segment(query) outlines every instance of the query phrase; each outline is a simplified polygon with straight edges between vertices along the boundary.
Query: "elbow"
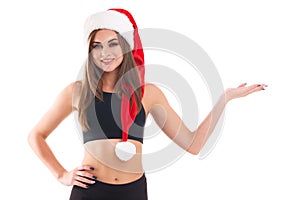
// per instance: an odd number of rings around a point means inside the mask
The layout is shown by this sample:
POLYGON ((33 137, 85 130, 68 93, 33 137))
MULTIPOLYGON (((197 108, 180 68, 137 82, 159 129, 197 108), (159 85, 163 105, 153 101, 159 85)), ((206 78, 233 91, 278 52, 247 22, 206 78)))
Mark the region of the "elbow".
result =
POLYGON ((198 155, 198 152, 196 151, 186 151, 192 155, 198 155))
POLYGON ((199 138, 199 136, 196 140, 194 137, 195 137, 194 135, 192 141, 190 145, 187 149, 186 151, 191 154, 194 155, 198 155, 201 151, 205 144, 205 140, 203 138, 199 138))
POLYGON ((188 150, 187 152, 193 155, 197 155, 201 152, 200 151, 192 150, 188 150))
POLYGON ((30 147, 31 146, 32 147, 36 140, 35 134, 32 132, 30 132, 27 137, 27 141, 30 147))
POLYGON ((204 146, 205 143, 199 143, 193 142, 186 150, 187 152, 193 155, 198 155, 204 146))
POLYGON ((198 155, 200 152, 203 146, 203 144, 193 140, 193 141, 186 149, 187 152, 193 155, 198 155))
POLYGON ((28 134, 27 139, 27 141, 30 147, 33 148, 35 147, 40 140, 41 138, 42 137, 38 135, 36 131, 32 131, 28 134))
POLYGON ((186 150, 187 152, 193 155, 198 155, 200 152, 201 148, 196 148, 192 146, 186 150))

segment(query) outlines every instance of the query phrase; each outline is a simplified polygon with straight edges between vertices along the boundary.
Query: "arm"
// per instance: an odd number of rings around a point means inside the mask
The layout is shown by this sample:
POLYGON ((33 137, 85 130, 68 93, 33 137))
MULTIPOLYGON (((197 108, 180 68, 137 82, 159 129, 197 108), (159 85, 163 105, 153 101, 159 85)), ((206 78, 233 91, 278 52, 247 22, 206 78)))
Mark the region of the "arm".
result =
POLYGON ((81 175, 86 176, 92 177, 92 174, 82 174, 87 173, 82 170, 90 170, 90 166, 82 166, 73 171, 69 172, 61 165, 54 155, 50 148, 46 142, 46 139, 61 122, 72 112, 73 108, 72 103, 73 89, 76 83, 72 83, 62 90, 62 91, 58 96, 52 106, 40 120, 37 124, 31 131, 28 136, 28 141, 31 147, 37 155, 46 166, 52 173, 56 179, 66 185, 73 185, 75 184, 83 187, 87 186, 77 181, 76 183, 76 178, 78 179, 75 174, 81 173, 81 175))
POLYGON ((147 86, 147 96, 150 100, 149 107, 150 112, 156 122, 168 137, 172 139, 178 145, 190 153, 196 155, 198 154, 213 131, 227 103, 233 99, 245 96, 254 92, 262 90, 265 85, 253 85, 246 87, 246 83, 239 86, 240 87, 227 89, 223 95, 219 99, 205 119, 203 120, 195 131, 191 131, 187 128, 183 122, 177 114, 171 107, 168 102, 166 98, 160 89, 153 85, 147 86))

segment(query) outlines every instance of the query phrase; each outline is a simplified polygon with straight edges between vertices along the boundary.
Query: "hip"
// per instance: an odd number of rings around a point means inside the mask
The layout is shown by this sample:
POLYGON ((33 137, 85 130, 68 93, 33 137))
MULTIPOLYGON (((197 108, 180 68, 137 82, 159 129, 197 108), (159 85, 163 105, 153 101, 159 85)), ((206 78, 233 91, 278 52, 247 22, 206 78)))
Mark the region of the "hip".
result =
POLYGON ((95 184, 89 186, 91 187, 87 188, 82 188, 77 186, 73 186, 70 197, 70 200, 80 200, 87 199, 91 200, 96 199, 103 199, 112 200, 116 199, 117 200, 121 199, 126 200, 126 199, 135 200, 146 200, 148 199, 147 190, 147 182, 145 174, 141 174, 143 175, 139 178, 131 182, 123 184, 112 184, 104 182, 97 180, 95 184))

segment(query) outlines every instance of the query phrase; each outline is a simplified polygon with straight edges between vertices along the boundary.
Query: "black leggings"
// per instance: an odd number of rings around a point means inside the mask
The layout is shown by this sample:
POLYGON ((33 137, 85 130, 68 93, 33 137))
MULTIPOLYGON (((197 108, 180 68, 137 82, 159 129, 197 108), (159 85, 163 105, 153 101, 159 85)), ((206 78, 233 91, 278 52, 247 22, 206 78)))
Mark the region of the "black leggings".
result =
POLYGON ((118 185, 105 183, 100 181, 96 181, 96 183, 91 185, 87 189, 76 186, 73 186, 71 193, 70 200, 146 200, 148 199, 147 194, 147 184, 145 174, 138 180, 125 184, 120 184, 118 185))

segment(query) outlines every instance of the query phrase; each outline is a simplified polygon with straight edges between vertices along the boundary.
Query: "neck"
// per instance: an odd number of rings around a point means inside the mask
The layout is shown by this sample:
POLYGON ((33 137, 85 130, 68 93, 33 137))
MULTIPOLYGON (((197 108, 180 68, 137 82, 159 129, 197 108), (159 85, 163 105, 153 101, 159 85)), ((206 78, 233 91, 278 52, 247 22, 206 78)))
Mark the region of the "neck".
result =
POLYGON ((104 72, 102 76, 102 84, 103 82, 102 89, 103 91, 112 92, 113 92, 115 88, 114 88, 117 81, 117 73, 119 73, 115 70, 116 71, 108 72, 104 72))

